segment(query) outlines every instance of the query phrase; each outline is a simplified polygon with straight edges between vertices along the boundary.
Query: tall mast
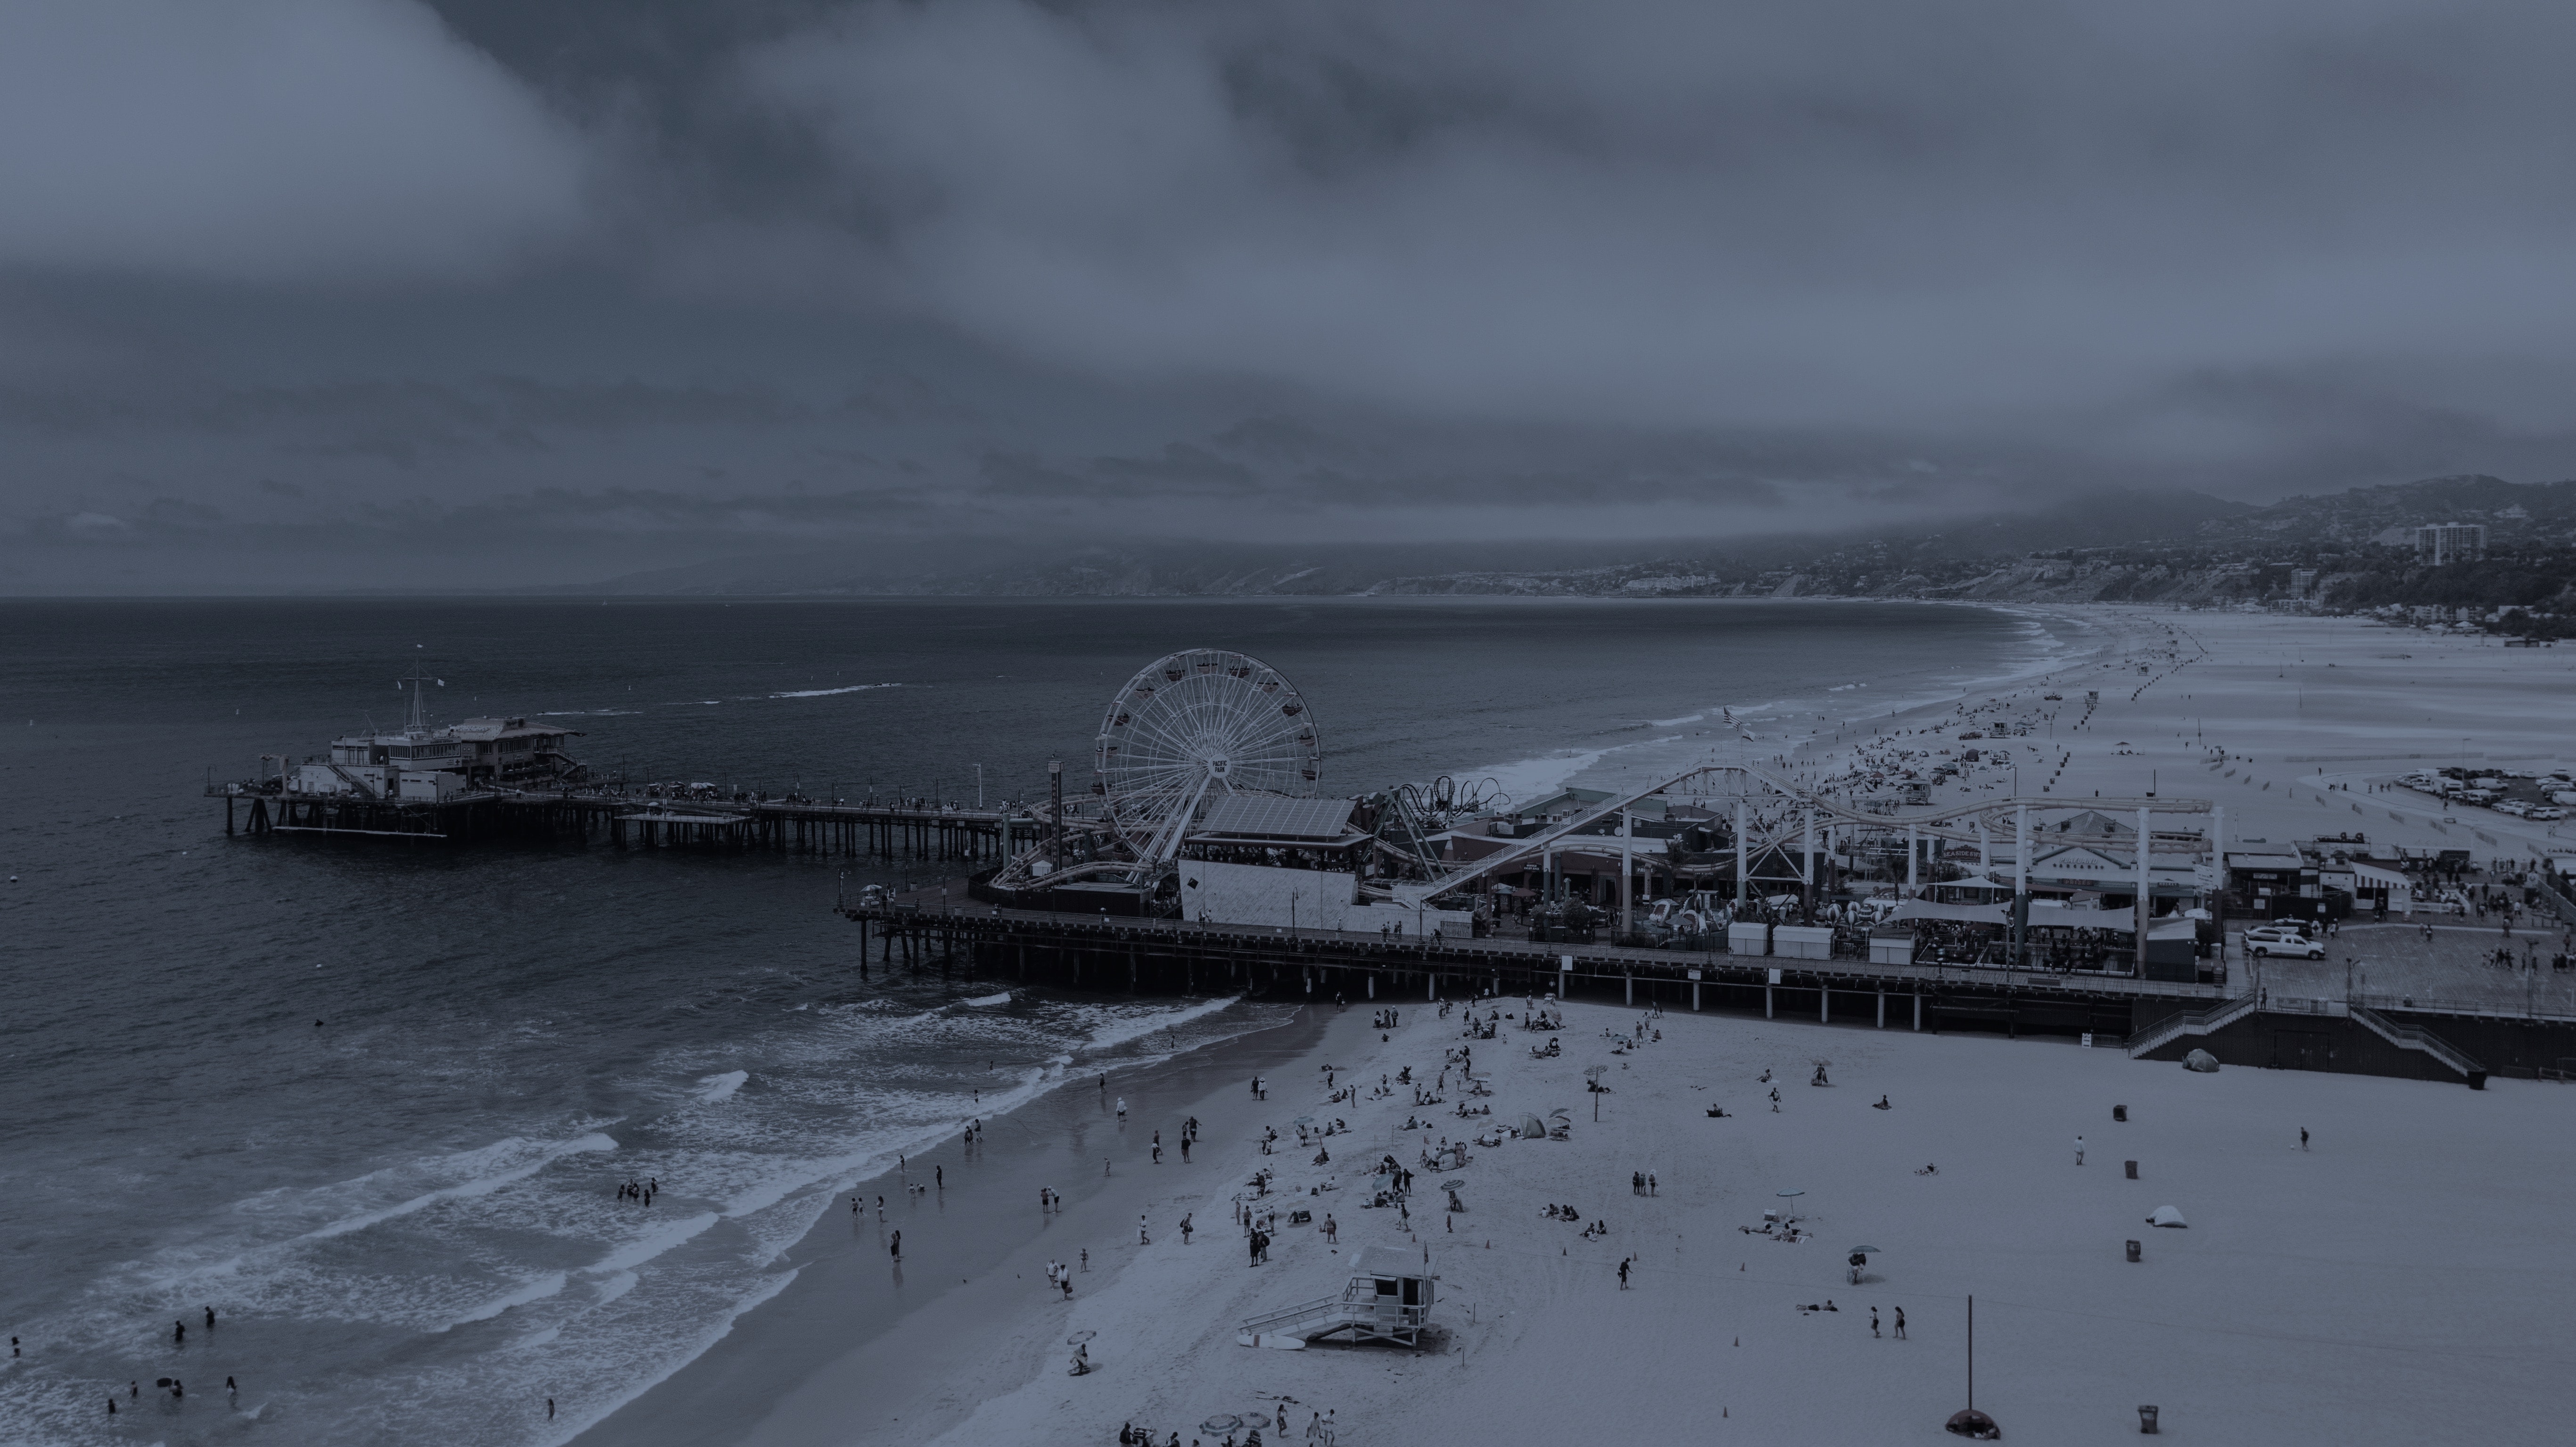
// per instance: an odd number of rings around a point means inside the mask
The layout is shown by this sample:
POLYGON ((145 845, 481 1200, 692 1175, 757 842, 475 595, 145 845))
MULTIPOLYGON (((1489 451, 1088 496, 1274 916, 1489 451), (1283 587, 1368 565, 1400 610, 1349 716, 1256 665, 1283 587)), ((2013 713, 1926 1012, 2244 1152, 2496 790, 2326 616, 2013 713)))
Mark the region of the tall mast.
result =
POLYGON ((426 724, 424 687, 434 681, 422 668, 416 667, 415 673, 398 682, 410 684, 412 694, 406 724, 406 733, 427 733, 426 724))

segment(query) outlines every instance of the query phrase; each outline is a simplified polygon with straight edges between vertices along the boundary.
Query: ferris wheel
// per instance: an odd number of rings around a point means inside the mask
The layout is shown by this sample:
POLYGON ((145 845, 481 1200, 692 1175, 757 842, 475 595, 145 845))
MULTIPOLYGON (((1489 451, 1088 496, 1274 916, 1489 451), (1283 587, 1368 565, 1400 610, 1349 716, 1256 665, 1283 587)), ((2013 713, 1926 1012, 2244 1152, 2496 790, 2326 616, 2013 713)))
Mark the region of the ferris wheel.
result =
POLYGON ((1096 784, 1110 822, 1143 861, 1170 859, 1204 800, 1229 794, 1308 796, 1319 775, 1320 751, 1312 715, 1299 692, 1274 670, 1238 652, 1193 649, 1168 656, 1142 670, 1113 698, 1104 716, 1096 744, 1096 784))

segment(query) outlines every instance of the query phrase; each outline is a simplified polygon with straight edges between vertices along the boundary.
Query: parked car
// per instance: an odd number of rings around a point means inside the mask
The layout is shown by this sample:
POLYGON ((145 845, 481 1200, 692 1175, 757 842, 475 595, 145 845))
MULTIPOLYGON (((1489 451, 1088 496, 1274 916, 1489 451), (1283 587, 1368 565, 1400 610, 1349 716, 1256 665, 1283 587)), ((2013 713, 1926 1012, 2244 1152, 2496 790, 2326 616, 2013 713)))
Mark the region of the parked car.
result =
POLYGON ((2535 821, 2552 822, 2565 819, 2569 815, 2566 809, 2552 805, 2530 807, 2525 817, 2535 821))
POLYGON ((2325 957, 2321 943, 2308 937, 2302 930, 2291 925, 2256 926, 2245 932, 2244 943, 2247 950, 2255 956, 2284 955, 2298 956, 2314 960, 2325 957))

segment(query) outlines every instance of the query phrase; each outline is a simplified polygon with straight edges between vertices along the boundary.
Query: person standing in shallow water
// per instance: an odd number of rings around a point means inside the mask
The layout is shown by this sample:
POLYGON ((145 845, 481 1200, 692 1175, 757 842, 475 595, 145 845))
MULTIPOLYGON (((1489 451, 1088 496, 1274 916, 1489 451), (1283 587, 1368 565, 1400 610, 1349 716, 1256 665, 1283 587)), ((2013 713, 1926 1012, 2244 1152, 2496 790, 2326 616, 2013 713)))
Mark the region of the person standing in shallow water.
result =
POLYGON ((901 1259, 901 1231, 897 1229, 891 1233, 890 1248, 890 1256, 897 1261, 901 1259))

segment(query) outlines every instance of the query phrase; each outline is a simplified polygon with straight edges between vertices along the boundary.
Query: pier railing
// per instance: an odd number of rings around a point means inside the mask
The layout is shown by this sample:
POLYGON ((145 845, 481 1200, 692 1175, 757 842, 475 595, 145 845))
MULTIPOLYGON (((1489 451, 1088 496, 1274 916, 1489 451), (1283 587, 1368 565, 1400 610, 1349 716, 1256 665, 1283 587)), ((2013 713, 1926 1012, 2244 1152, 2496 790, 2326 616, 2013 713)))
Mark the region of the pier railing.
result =
POLYGON ((1429 934, 1392 937, 1377 933, 1019 909, 972 900, 959 880, 889 898, 884 905, 844 908, 849 917, 901 930, 938 929, 967 939, 1057 935, 1068 941, 1150 942, 1340 957, 1315 961, 1408 970, 1425 968, 1466 973, 1497 965, 1542 976, 1566 972, 1596 983, 1629 979, 1670 984, 1763 985, 1777 969, 1784 989, 1866 992, 1896 986, 2018 995, 2038 1000, 2119 998, 2206 1002, 2222 998, 2222 985, 1958 964, 1873 963, 1854 959, 1718 953, 1533 941, 1504 935, 1470 938, 1429 934))

